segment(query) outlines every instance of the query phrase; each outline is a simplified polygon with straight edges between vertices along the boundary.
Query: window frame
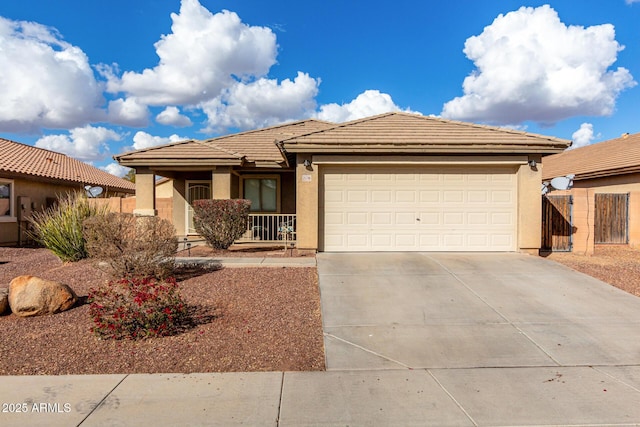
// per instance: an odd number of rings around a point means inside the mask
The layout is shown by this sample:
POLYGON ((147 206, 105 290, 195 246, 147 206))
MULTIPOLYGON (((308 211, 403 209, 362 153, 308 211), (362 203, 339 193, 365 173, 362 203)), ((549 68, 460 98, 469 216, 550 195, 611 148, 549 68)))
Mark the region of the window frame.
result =
POLYGON ((11 179, 0 178, 0 185, 9 185, 9 215, 0 215, 0 222, 16 222, 17 220, 15 201, 15 181, 11 179))
POLYGON ((270 179, 275 180, 276 184, 276 211, 250 211, 251 214, 279 214, 281 211, 281 186, 280 175, 276 174, 258 174, 254 175, 249 174, 245 175, 240 175, 240 198, 244 199, 245 195, 244 191, 245 187, 244 181, 248 179, 270 179))

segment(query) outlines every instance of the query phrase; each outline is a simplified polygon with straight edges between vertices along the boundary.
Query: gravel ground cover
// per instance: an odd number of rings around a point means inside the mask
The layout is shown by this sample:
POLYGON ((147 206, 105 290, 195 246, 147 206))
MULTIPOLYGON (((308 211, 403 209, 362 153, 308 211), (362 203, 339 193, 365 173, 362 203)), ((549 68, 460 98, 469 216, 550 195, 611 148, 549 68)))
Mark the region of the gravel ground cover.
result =
MULTIPOLYGON (((182 270, 178 276, 181 294, 187 302, 198 308, 198 325, 178 335, 141 341, 121 340, 99 340, 90 331, 91 323, 88 304, 81 304, 68 311, 56 315, 24 318, 11 314, 0 316, 0 375, 32 375, 223 372, 228 371, 279 371, 324 370, 324 350, 316 268, 226 268, 215 271, 182 270)), ((0 248, 0 287, 7 287, 11 279, 19 275, 28 274, 66 283, 81 297, 87 295, 89 288, 105 280, 106 276, 88 260, 72 263, 62 263, 46 249, 0 248)), ((254 255, 247 251, 231 256, 269 256, 264 250, 254 255)), ((271 256, 283 255, 280 249, 271 256)))
POLYGON ((581 254, 557 252, 550 254, 548 258, 603 281, 634 295, 640 296, 640 250, 629 247, 625 245, 596 245, 594 255, 590 256, 581 254))

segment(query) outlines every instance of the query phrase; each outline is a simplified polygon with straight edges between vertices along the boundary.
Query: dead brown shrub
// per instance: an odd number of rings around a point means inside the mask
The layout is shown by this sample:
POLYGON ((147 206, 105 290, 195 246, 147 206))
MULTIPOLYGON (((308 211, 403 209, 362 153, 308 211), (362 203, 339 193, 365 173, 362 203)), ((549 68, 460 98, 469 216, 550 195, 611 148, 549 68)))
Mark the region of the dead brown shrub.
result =
POLYGON ((178 246, 178 242, 173 225, 169 222, 158 217, 142 217, 124 213, 110 213, 103 217, 97 217, 86 220, 83 225, 83 232, 87 245, 87 251, 90 257, 100 261, 98 266, 116 279, 139 277, 154 277, 160 279, 164 279, 172 275, 175 265, 174 257, 178 246))

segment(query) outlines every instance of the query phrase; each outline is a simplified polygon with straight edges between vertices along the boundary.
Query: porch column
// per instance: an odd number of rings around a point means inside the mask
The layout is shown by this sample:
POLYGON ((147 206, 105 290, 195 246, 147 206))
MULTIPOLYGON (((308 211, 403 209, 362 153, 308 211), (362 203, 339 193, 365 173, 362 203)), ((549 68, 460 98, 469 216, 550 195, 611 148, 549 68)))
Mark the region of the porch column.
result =
POLYGON ((231 199, 231 167, 216 167, 216 169, 212 171, 212 198, 219 199, 231 199))
POLYGON ((311 155, 297 154, 296 177, 296 219, 297 249, 303 251, 317 251, 319 246, 319 234, 324 232, 319 226, 319 185, 319 180, 318 165, 304 166, 304 160, 312 161, 311 155))
POLYGON ((155 174, 149 168, 136 167, 135 183, 136 191, 136 206, 133 212, 135 215, 142 216, 157 216, 155 192, 155 174))

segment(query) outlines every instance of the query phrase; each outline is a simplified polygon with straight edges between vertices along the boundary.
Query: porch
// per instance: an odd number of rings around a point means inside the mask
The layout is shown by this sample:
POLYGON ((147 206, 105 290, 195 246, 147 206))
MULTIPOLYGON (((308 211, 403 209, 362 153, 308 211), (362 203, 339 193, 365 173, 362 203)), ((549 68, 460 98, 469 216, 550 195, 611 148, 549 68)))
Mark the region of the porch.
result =
MULTIPOLYGON (((245 233, 238 239, 234 243, 234 245, 269 246, 283 246, 287 248, 293 248, 296 244, 296 214, 263 214, 249 214, 245 233)), ((185 249, 202 244, 205 244, 205 240, 200 236, 195 234, 195 230, 187 235, 179 236, 179 241, 181 249, 185 249)))

